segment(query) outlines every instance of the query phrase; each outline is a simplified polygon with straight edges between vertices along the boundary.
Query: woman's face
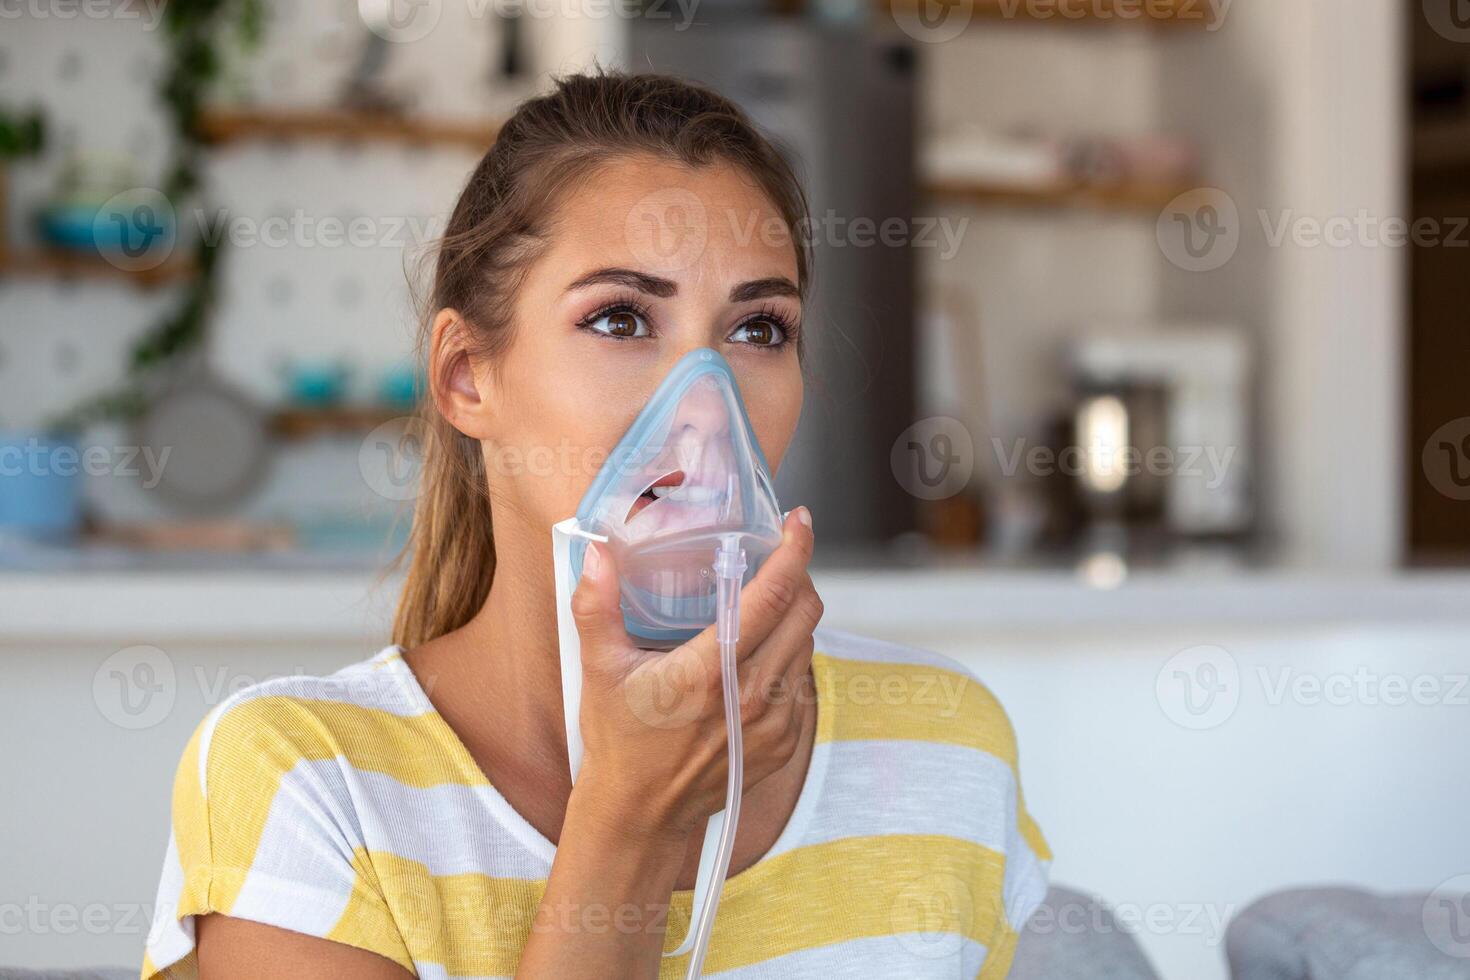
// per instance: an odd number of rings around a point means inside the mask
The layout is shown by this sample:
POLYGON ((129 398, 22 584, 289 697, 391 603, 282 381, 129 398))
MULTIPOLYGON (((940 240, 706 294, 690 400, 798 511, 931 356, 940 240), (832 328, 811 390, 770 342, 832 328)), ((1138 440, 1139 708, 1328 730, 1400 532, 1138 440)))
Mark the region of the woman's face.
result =
POLYGON ((801 321, 796 255, 790 232, 759 186, 741 172, 722 164, 695 168, 640 155, 611 163, 566 198, 552 221, 545 248, 530 265, 514 304, 512 341, 490 367, 476 371, 476 386, 485 402, 487 439, 482 441, 498 531, 507 519, 523 520, 538 533, 574 513, 591 480, 664 377, 683 355, 702 346, 717 350, 733 368, 756 436, 771 467, 778 467, 798 422, 804 390, 795 341, 801 321))

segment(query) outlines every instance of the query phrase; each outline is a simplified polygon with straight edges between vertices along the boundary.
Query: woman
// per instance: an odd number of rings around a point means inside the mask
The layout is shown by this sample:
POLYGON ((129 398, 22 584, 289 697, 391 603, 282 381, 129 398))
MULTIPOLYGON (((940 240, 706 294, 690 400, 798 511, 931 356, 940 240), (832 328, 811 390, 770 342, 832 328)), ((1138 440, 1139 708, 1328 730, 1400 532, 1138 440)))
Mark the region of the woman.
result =
MULTIPOLYGON (((623 630, 614 557, 591 547, 572 603, 584 661, 582 771, 571 784, 563 722, 549 527, 574 512, 596 469, 674 362, 693 348, 715 347, 736 371, 763 454, 778 467, 802 407, 802 299, 808 283, 804 195, 788 167, 734 105, 710 91, 658 75, 573 76, 518 110, 467 182, 440 248, 425 341, 431 431, 393 647, 327 678, 289 678, 256 685, 215 708, 187 746, 175 783, 173 829, 143 975, 207 977, 683 977, 689 957, 663 957, 683 940, 705 820, 725 804, 724 721, 711 631, 667 654, 636 650, 623 630), (691 706, 675 724, 648 723, 657 698, 691 706)), ((992 695, 951 660, 816 628, 823 609, 806 570, 815 543, 811 514, 799 506, 784 519, 781 544, 741 593, 745 802, 705 970, 732 976, 1004 977, 1021 923, 1044 894, 1047 848, 1021 802, 1012 729, 992 695)))

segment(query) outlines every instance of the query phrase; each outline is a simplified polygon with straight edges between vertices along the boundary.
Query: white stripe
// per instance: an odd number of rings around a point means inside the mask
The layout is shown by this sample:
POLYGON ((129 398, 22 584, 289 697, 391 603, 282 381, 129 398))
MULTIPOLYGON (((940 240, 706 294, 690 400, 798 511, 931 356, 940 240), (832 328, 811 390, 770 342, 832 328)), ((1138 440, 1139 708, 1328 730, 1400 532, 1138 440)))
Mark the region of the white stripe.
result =
POLYGON ((791 980, 804 977, 816 980, 860 976, 865 980, 953 980, 977 976, 987 954, 987 946, 953 933, 908 933, 895 935, 853 938, 834 944, 804 949, 745 966, 708 974, 732 980, 791 980))
MULTIPOLYGON (((421 980, 450 980, 450 976, 445 965, 430 961, 422 961, 414 960, 415 971, 421 980)), ((494 977, 469 976, 456 974, 452 980, 512 980, 510 976, 502 977, 498 976, 494 977)))
POLYGON ((232 917, 268 924, 319 937, 326 937, 340 920, 351 896, 350 876, 345 885, 339 880, 334 887, 315 888, 301 881, 300 865, 292 867, 293 878, 285 879, 267 874, 254 867, 248 873, 240 892, 228 914, 232 917))
POLYGON ((826 776, 821 805, 800 843, 817 844, 849 837, 888 835, 942 835, 968 841, 1004 855, 1013 833, 1016 794, 1014 775, 1008 764, 983 751, 964 746, 914 740, 845 740, 817 744, 812 759, 823 754, 826 776))
MULTIPOLYGON (((449 783, 426 787, 409 786, 384 773, 354 769, 342 758, 300 761, 283 779, 283 791, 289 787, 334 785, 344 805, 351 808, 357 845, 422 864, 435 876, 477 872, 495 877, 542 879, 548 877, 555 852, 544 839, 528 839, 526 832, 536 834, 492 786, 449 783)), ((278 826, 274 807, 261 844, 291 848, 302 814, 290 820, 284 813, 278 826)))
POLYGON ((194 928, 192 916, 180 921, 176 915, 183 888, 184 877, 172 825, 158 892, 158 902, 154 910, 146 945, 147 953, 156 966, 171 963, 183 958, 194 946, 194 928))

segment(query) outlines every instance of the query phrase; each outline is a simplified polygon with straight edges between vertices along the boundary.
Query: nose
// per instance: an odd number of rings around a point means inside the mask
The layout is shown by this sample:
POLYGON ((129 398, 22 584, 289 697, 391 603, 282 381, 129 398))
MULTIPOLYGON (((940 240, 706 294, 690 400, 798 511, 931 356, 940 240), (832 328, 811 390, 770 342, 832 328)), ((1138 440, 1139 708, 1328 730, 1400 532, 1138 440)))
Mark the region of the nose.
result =
POLYGON ((698 379, 680 398, 673 420, 672 431, 680 440, 697 440, 701 442, 727 434, 730 426, 730 415, 727 400, 716 377, 707 375, 698 379))

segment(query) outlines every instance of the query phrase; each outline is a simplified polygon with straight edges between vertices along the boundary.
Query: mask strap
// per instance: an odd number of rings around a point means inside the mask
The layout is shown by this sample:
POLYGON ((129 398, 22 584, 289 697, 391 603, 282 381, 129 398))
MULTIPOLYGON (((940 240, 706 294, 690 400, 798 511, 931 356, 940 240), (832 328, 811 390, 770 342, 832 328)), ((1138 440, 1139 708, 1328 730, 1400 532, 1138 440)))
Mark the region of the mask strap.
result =
POLYGON ((582 671, 580 652, 580 637, 571 613, 571 598, 577 584, 573 581, 571 554, 573 539, 577 537, 606 544, 608 537, 584 530, 574 516, 555 524, 552 529, 555 585, 564 715, 571 779, 575 782, 583 755, 583 744, 579 726, 582 671))
MULTIPOLYGON (((571 600, 576 584, 572 578, 572 545, 575 537, 605 543, 608 537, 584 530, 574 516, 552 526, 554 568, 565 726, 571 778, 575 783, 583 756, 583 743, 579 726, 582 677, 579 634, 570 611, 571 600)), ((723 808, 708 819, 693 896, 690 926, 680 946, 675 951, 663 953, 664 957, 681 956, 690 951, 699 932, 699 922, 694 921, 713 882, 718 853, 718 841, 726 819, 723 808)))

